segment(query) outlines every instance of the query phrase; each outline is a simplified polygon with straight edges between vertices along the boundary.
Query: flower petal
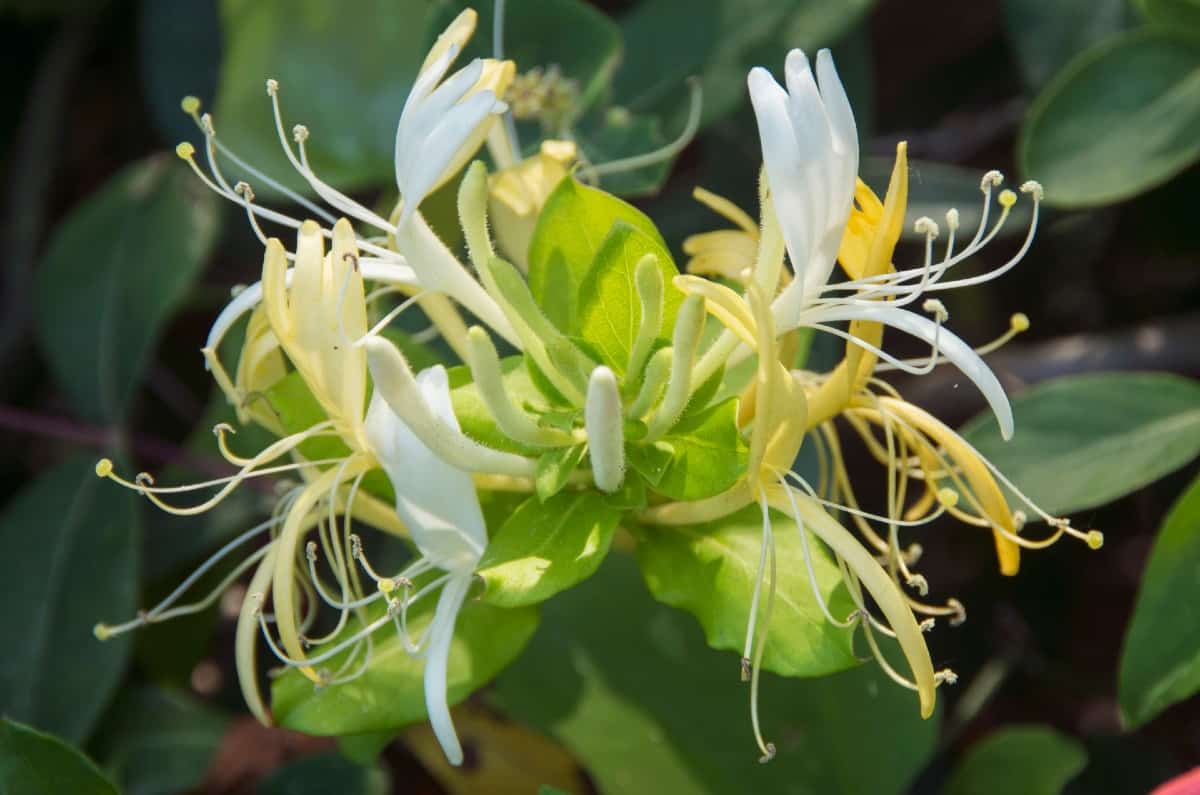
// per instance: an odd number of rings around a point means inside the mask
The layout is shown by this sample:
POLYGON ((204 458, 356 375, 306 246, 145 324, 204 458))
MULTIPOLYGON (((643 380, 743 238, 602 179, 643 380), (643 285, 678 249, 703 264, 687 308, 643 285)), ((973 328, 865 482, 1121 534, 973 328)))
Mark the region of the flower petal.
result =
POLYGON ((450 764, 458 767, 463 761, 463 752, 449 712, 447 682, 448 659, 454 632, 457 616, 465 600, 473 575, 473 566, 454 573, 441 592, 430 629, 430 638, 424 674, 424 686, 426 706, 431 726, 450 764))

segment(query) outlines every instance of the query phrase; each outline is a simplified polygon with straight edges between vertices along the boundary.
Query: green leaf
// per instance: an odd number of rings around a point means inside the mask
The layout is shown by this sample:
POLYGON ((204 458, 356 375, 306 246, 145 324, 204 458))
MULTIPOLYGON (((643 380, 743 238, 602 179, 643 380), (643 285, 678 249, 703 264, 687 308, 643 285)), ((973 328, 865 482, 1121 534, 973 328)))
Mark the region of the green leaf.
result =
POLYGON ((650 599, 631 560, 614 553, 591 579, 543 605, 543 624, 526 655, 499 678, 495 691, 498 704, 512 716, 563 741, 591 772, 600 791, 628 795, 726 795, 730 793, 860 793, 899 795, 932 755, 937 737, 937 720, 921 721, 912 694, 894 685, 874 664, 817 680, 784 679, 763 675, 761 707, 767 738, 777 743, 779 755, 769 764, 760 766, 750 727, 747 686, 739 681, 736 658, 708 650, 693 620, 650 599), (863 748, 870 748, 870 764, 864 764, 863 748))
POLYGON ((641 307, 636 285, 635 274, 638 263, 647 254, 655 255, 664 282, 662 324, 658 337, 670 337, 683 297, 682 293, 672 285, 672 279, 679 274, 667 251, 654 239, 620 219, 612 227, 597 250, 591 265, 579 288, 578 305, 578 333, 599 352, 605 363, 620 376, 624 376, 631 351, 641 323, 641 307))
POLYGON ((1110 39, 1073 60, 1046 88, 1029 109, 1021 134, 1018 150, 1022 173, 1043 183, 1048 203, 1068 207, 1094 206, 1124 200, 1165 182, 1200 158, 1200 40, 1164 30, 1142 29, 1110 39))
MULTIPOLYGON (((448 375, 454 412, 463 433, 482 444, 496 449, 526 455, 536 455, 540 451, 514 441, 501 432, 473 380, 468 366, 449 368, 448 375)), ((506 392, 518 407, 529 407, 537 411, 544 411, 547 407, 547 400, 542 391, 535 384, 525 357, 518 355, 501 360, 502 379, 506 392)))
POLYGON ((1006 727, 996 731, 969 749, 953 774, 946 789, 947 795, 1006 795, 1017 792, 1027 795, 1058 795, 1069 781, 1082 771, 1088 759, 1081 743, 1048 727, 1030 725, 1006 727))
POLYGON ((338 747, 341 754, 350 760, 360 765, 372 765, 386 747, 398 736, 395 730, 388 731, 346 735, 340 736, 338 740, 338 747))
POLYGON ((667 434, 653 445, 629 445, 629 464, 645 477, 655 491, 674 500, 697 500, 716 495, 732 487, 746 471, 748 460, 748 448, 736 425, 737 399, 732 398, 702 411, 688 414, 667 434))
POLYGON ((1007 33, 1017 56, 1017 62, 1027 86, 1039 87, 1048 81, 1073 58, 1104 39, 1125 29, 1128 23, 1127 0, 1059 0, 1050 4, 1033 0, 1005 0, 1005 17, 1007 33))
MULTIPOLYGON (((588 117, 578 130, 576 140, 590 164, 598 165, 653 152, 669 142, 663 131, 661 120, 654 116, 630 114, 625 108, 614 107, 588 117)), ((635 170, 602 175, 599 182, 605 191, 624 196, 642 196, 656 193, 669 175, 674 158, 668 158, 635 170)))
POLYGON ((591 576, 607 554, 621 512, 607 503, 605 496, 592 491, 560 493, 543 502, 536 497, 529 498, 505 522, 490 540, 478 571, 485 583, 484 601, 502 607, 517 607, 541 602, 591 576))
POLYGON ((552 787, 543 785, 539 790, 538 795, 570 795, 567 793, 562 790, 552 787))
POLYGON ((0 718, 0 791, 14 795, 49 793, 69 793, 73 795, 119 795, 118 790, 86 756, 57 738, 4 718, 0 718))
POLYGON ((195 4, 187 0, 160 0, 156 2, 139 4, 137 43, 140 85, 145 107, 163 139, 172 142, 189 139, 197 135, 194 120, 180 110, 181 95, 185 92, 209 100, 215 93, 221 45, 220 25, 216 3, 195 4))
MULTIPOLYGON (((762 543, 762 522, 760 508, 751 506, 727 518, 702 525, 670 527, 645 526, 637 529, 637 557, 648 587, 658 600, 691 613, 699 620, 711 648, 742 653, 762 543)), ((763 662, 764 668, 786 676, 820 676, 856 665, 852 632, 829 624, 815 601, 795 523, 775 512, 771 517, 775 540, 779 581, 763 662)), ((837 567, 815 537, 809 534, 808 540, 819 590, 834 616, 845 616, 855 609, 837 567)))
MULTIPOLYGON (((270 77, 278 80, 286 131, 295 123, 304 123, 312 134, 305 144, 311 164, 322 180, 340 190, 394 182, 394 145, 397 124, 410 87, 426 54, 427 16, 432 0, 370 0, 348 13, 334 0, 221 0, 221 16, 224 48, 214 120, 218 134, 242 159, 296 190, 313 193, 287 160, 278 137, 263 82, 270 77)), ((231 168, 230 179, 245 177, 261 195, 269 194, 266 184, 231 168)))
POLYGON ((129 166, 72 212, 54 232, 36 275, 34 298, 38 337, 56 381, 64 388, 79 415, 96 422, 117 423, 124 417, 163 327, 193 285, 215 241, 218 228, 215 197, 176 159, 158 155, 129 166))
MULTIPOLYGON (((388 627, 377 634, 368 669, 353 682, 318 689, 296 669, 290 669, 272 683, 272 713, 281 726, 313 735, 337 735, 389 731, 426 718, 423 684, 424 659, 409 655, 394 630, 388 627)), ((487 682, 514 659, 532 636, 539 618, 535 608, 505 609, 469 600, 459 614, 450 653, 447 677, 450 705, 458 703, 487 682)), ((434 599, 430 596, 409 610, 408 628, 412 637, 420 637, 433 618, 434 599)), ((344 652, 323 665, 336 672, 349 652, 344 652)), ((354 632, 358 621, 350 621, 346 633, 354 632)))
POLYGON ((42 476, 16 495, 5 507, 0 519, 0 581, 5 582, 4 619, 8 654, 0 668, 0 713, 49 731, 72 742, 82 743, 91 733, 98 717, 117 687, 132 649, 129 635, 101 642, 93 636, 93 627, 101 621, 120 622, 133 617, 137 604, 140 541, 134 493, 96 476, 94 459, 77 457, 42 476))
POLYGON ((184 692, 144 686, 123 692, 111 712, 107 714, 97 753, 105 768, 120 785, 124 795, 167 795, 199 788, 229 722, 227 717, 184 692))
POLYGON ((573 445, 575 446, 556 448, 548 451, 539 457, 535 474, 535 484, 539 500, 546 501, 562 490, 571 474, 580 464, 586 451, 586 444, 573 445))
POLYGON ((1194 35, 1200 34, 1200 0, 1135 0, 1135 5, 1140 14, 1153 25, 1194 35))
MULTIPOLYGON (((582 0, 539 0, 535 3, 519 2, 506 4, 504 24, 504 53, 506 58, 514 60, 519 71, 557 66, 565 78, 575 81, 579 90, 577 113, 585 109, 606 91, 621 54, 621 39, 618 27, 608 16, 582 0)), ((432 30, 436 32, 463 8, 472 7, 479 12, 479 23, 474 40, 464 49, 463 62, 472 57, 493 57, 492 36, 494 21, 491 4, 454 1, 445 4, 432 30)))
POLYGON ((1004 443, 990 415, 979 415, 962 429, 962 435, 1042 509, 1052 514, 1066 514, 1102 505, 1134 491, 1180 467, 1200 453, 1200 383, 1162 373, 1105 373, 1053 379, 1020 394, 1012 401, 1016 431, 1012 440, 1004 443))
POLYGON ((1200 689, 1200 627, 1194 622, 1179 619, 1180 606, 1196 604, 1200 597, 1200 479, 1196 479, 1173 506, 1159 532, 1149 558, 1126 636, 1119 675, 1119 697, 1123 722, 1131 728, 1146 723, 1172 704, 1189 697, 1200 689))
POLYGON ((578 324, 579 290, 601 244, 617 221, 623 221, 649 237, 665 251, 666 245, 652 221, 638 209, 603 191, 583 185, 573 178, 567 176, 554 190, 547 199, 540 214, 530 243, 528 280, 533 296, 548 318, 563 332, 570 334, 578 324))
POLYGON ((383 795, 391 791, 387 774, 382 770, 358 764, 336 753, 323 753, 304 757, 280 767, 262 782, 257 792, 261 795, 326 795, 333 792, 342 795, 383 795))

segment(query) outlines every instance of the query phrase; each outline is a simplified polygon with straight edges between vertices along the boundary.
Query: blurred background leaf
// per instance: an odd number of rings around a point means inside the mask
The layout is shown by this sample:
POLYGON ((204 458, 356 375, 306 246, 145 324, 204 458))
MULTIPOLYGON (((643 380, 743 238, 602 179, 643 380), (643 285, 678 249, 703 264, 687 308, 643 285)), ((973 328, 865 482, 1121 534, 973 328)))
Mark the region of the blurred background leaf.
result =
POLYGON ((85 755, 57 738, 5 718, 0 718, 0 790, 9 795, 49 795, 53 793, 70 793, 74 795, 118 795, 118 790, 85 755))
POLYGON ((1108 37, 1126 28, 1129 21, 1129 0, 1057 0, 1053 2, 1038 0, 1004 0, 1006 30, 1017 56, 1017 62, 1026 84, 1035 89, 1045 84, 1074 57, 1108 37))
POLYGON ((1018 151, 1022 173, 1044 184, 1047 203, 1068 207, 1095 206, 1127 198, 1166 182, 1200 158, 1200 38, 1165 30, 1142 29, 1113 38, 1077 57, 1055 77, 1030 107, 1021 134, 1018 151))
POLYGON ((1134 4, 1142 16, 1150 23, 1179 32, 1200 36, 1200 3, 1195 0, 1134 0, 1134 4))
POLYGON ((1088 761, 1083 747, 1079 742, 1048 727, 1031 725, 1002 727, 971 747, 954 772, 945 790, 946 795, 1009 795, 1014 792, 1023 795, 1059 795, 1066 783, 1081 772, 1088 761))
POLYGON ((386 773, 379 769, 361 766, 336 753, 325 753, 305 757, 282 766, 262 782, 257 791, 261 795, 328 795, 335 792, 341 795, 386 795, 391 789, 386 773))
POLYGON ((693 619, 654 601, 645 590, 635 564, 625 555, 611 554, 594 577, 543 605, 543 625, 525 655, 498 678, 495 700, 507 713, 557 738, 578 755, 604 795, 758 792, 809 794, 838 792, 892 795, 902 792, 933 752, 938 720, 921 721, 914 695, 893 685, 873 664, 815 681, 763 675, 761 704, 767 738, 778 745, 778 756, 768 765, 760 765, 750 726, 747 684, 740 682, 738 656, 710 651, 693 619), (870 748, 871 764, 863 764, 863 748, 870 748))
POLYGON ((1190 697, 1200 689, 1200 624, 1184 617, 1185 606, 1200 604, 1200 481, 1198 477, 1175 503, 1159 531, 1143 576, 1133 615, 1128 628, 1121 660, 1119 690, 1122 719, 1127 727, 1136 727, 1150 720, 1170 705, 1190 697))
MULTIPOLYGON (((1129 493, 1186 464, 1200 454, 1200 383, 1164 373, 1102 373, 1053 379, 1020 393, 1012 401, 1016 430, 1012 440, 1004 443, 990 413, 981 414, 961 429, 962 435, 1042 509, 1053 515, 1068 514, 1101 505, 1129 493)), ((1013 506, 1022 504, 1010 495, 1013 506)))
POLYGON ((216 92, 218 69, 221 59, 221 33, 217 2, 196 2, 192 0, 142 0, 139 7, 139 72, 147 111, 165 141, 171 143, 196 138, 197 131, 194 121, 180 109, 180 101, 185 94, 195 96, 210 105, 216 92))
POLYGON ((133 493, 96 477, 94 458, 78 456, 40 477, 7 503, 0 518, 0 542, 6 553, 0 557, 0 576, 8 594, 1 613, 8 629, 7 652, 0 661, 0 713, 80 744, 88 737, 122 677, 133 639, 119 636, 102 643, 93 636, 93 626, 100 621, 119 622, 133 617, 137 603, 140 537, 133 493))
POLYGON ((53 372, 80 416, 100 423, 119 423, 124 417, 164 325, 194 285, 216 240, 218 228, 217 200, 180 162, 165 155, 156 155, 127 167, 80 206, 57 228, 36 275, 35 298, 36 331, 53 372))

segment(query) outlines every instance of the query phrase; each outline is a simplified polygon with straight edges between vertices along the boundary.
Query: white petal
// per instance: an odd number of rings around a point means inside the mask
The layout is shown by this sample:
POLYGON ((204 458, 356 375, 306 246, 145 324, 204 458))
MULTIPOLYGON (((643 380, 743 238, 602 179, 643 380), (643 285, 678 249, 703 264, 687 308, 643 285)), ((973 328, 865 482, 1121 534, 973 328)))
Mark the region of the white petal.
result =
POLYGON ((925 317, 904 309, 882 305, 869 307, 858 306, 821 308, 805 315, 804 322, 820 322, 862 320, 883 323, 916 337, 932 345, 936 336, 939 352, 943 356, 973 382, 984 396, 996 417, 1004 440, 1011 438, 1014 427, 1014 421, 1007 395, 995 375, 979 355, 959 337, 925 317))
POLYGON ((424 686, 426 706, 432 728, 450 764, 457 766, 462 764, 463 754, 449 711, 447 687, 447 675, 448 661, 456 620, 470 586, 473 575, 473 566, 455 573, 445 585, 441 592, 430 629, 430 638, 424 673, 424 686))

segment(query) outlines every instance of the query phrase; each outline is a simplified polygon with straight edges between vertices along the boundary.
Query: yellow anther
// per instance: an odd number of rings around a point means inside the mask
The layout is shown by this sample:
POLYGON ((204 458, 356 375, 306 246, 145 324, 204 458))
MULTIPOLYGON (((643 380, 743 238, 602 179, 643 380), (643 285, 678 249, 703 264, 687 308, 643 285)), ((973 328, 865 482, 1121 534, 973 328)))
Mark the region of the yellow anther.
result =
POLYGON ((93 633, 97 640, 104 641, 108 639, 111 635, 110 629, 106 624, 98 623, 93 627, 93 633))
POLYGON ((939 504, 946 508, 952 508, 956 506, 959 500, 959 495, 956 490, 947 487, 939 489, 936 495, 937 500, 939 504))
POLYGON ((1013 331, 1019 333, 1027 331, 1030 326, 1030 321, 1027 315, 1023 313, 1014 313, 1010 319, 1010 326, 1013 331))
POLYGON ((184 141, 178 144, 175 149, 177 156, 186 161, 190 161, 193 157, 195 152, 194 146, 189 142, 184 141))
POLYGON ((1097 550, 1103 547, 1104 541, 1104 536, 1102 532, 1098 530, 1092 529, 1087 532, 1085 540, 1090 549, 1097 550))
POLYGON ((95 472, 98 477, 104 478, 109 476, 113 470, 113 462, 107 458, 102 458, 95 464, 95 472))
POLYGON ((189 95, 182 98, 180 104, 181 108, 186 114, 194 116, 199 110, 201 106, 201 102, 199 98, 189 95))
POLYGON ((1017 199, 1016 193, 1009 189, 1005 189, 998 195, 998 201, 1001 206, 1006 209, 1011 208, 1016 203, 1017 199))
POLYGON ((377 584, 378 590, 382 593, 387 594, 391 592, 395 589, 396 585, 395 581, 391 579, 380 579, 377 584))

